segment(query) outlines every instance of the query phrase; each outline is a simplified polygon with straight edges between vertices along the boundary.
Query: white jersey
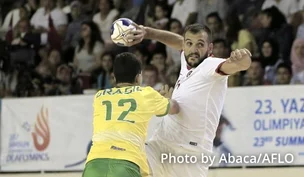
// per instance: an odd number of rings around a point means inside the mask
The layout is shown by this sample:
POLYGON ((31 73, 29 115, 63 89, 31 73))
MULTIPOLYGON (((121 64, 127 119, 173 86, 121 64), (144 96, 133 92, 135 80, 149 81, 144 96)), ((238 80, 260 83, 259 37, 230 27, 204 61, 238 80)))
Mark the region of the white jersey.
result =
POLYGON ((166 115, 163 119, 158 130, 155 135, 166 143, 172 143, 173 146, 181 146, 186 149, 208 153, 212 153, 213 146, 213 142, 219 121, 220 116, 222 112, 225 97, 227 89, 227 80, 229 76, 217 73, 219 66, 226 60, 221 58, 208 57, 198 66, 189 70, 187 68, 187 64, 183 51, 181 54, 181 68, 180 75, 174 89, 172 98, 178 102, 180 106, 180 113, 175 115, 166 115))

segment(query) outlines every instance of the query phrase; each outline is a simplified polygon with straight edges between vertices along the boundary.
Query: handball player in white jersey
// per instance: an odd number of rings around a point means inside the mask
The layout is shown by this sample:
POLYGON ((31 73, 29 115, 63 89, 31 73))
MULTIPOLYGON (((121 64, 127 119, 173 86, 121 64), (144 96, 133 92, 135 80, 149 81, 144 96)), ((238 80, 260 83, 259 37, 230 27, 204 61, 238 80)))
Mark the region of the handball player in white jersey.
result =
POLYGON ((133 40, 128 46, 136 45, 144 39, 149 39, 158 41, 170 47, 181 51, 181 68, 180 75, 173 91, 172 98, 178 102, 180 106, 180 113, 176 115, 168 115, 164 117, 151 139, 147 141, 146 149, 152 177, 207 177, 208 169, 211 162, 206 163, 202 163, 201 158, 201 154, 212 156, 213 142, 223 107, 227 88, 227 80, 229 75, 248 69, 251 63, 251 53, 246 49, 238 49, 231 52, 231 56, 227 59, 211 57, 213 47, 210 30, 205 26, 198 24, 190 25, 186 27, 182 36, 167 31, 137 25, 137 30, 131 33, 135 35, 128 35, 128 38, 133 40), (170 152, 173 157, 181 156, 185 157, 186 154, 197 158, 197 163, 174 163, 173 158, 170 163, 169 159, 165 160, 161 158, 164 153, 169 155, 170 152))

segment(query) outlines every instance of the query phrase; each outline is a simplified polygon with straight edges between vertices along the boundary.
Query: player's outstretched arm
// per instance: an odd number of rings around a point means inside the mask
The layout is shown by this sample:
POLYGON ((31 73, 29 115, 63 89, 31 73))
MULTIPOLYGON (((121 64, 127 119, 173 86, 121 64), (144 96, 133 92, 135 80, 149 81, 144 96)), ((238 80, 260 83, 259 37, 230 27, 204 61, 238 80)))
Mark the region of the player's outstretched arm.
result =
POLYGON ((141 42, 144 38, 145 39, 155 40, 164 44, 170 47, 178 50, 182 50, 184 38, 180 35, 168 31, 156 29, 149 27, 145 27, 141 25, 134 24, 135 27, 136 25, 136 30, 129 33, 132 34, 127 36, 128 40, 133 41, 129 43, 128 46, 132 46, 137 44, 141 42))
POLYGON ((228 61, 224 62, 220 68, 220 71, 224 73, 229 75, 233 74, 237 72, 246 70, 250 67, 251 63, 251 56, 252 56, 249 50, 245 49, 237 49, 233 51, 232 50, 230 57, 226 60, 228 61))

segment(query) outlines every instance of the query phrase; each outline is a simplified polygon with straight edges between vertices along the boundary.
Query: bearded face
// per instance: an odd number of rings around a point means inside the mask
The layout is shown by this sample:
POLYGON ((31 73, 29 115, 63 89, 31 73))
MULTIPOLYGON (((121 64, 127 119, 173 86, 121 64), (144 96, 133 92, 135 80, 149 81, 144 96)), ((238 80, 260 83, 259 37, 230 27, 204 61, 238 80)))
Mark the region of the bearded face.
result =
POLYGON ((197 33, 191 33, 191 31, 189 31, 185 33, 184 42, 183 48, 186 60, 188 65, 193 68, 193 67, 197 67, 203 60, 207 58, 210 53, 211 55, 213 45, 209 43, 208 39, 208 35, 205 31, 201 31, 197 33))

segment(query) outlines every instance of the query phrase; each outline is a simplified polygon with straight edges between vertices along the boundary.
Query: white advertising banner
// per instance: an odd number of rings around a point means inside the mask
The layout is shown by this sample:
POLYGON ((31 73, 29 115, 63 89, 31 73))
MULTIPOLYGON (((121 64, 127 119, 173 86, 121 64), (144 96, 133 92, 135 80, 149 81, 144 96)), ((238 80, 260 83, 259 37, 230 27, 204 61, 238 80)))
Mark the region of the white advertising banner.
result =
MULTIPOLYGON (((219 126, 214 145, 214 155, 218 158, 212 163, 214 167, 221 166, 249 166, 304 165, 304 86, 274 86, 272 87, 246 87, 229 89, 227 94, 222 117, 219 126)), ((2 99, 1 124, 1 171, 59 171, 82 170, 91 143, 93 110, 92 106, 93 96, 80 96, 54 97, 16 99, 2 99)), ((161 119, 151 120, 148 131, 148 138, 150 137, 161 119)))
POLYGON ((1 171, 30 171, 53 170, 57 171, 68 170, 81 170, 83 169, 89 145, 91 143, 92 131, 92 115, 93 110, 92 106, 93 96, 85 96, 54 97, 35 98, 15 99, 6 99, 2 100, 1 122, 1 171))
POLYGON ((215 154, 221 159, 218 164, 214 164, 214 166, 227 166, 231 165, 254 166, 295 165, 304 165, 304 86, 280 86, 262 87, 244 87, 229 89, 226 99, 223 112, 224 121, 221 122, 218 128, 217 139, 220 143, 215 149, 215 154), (228 158, 232 159, 230 162, 228 158))

